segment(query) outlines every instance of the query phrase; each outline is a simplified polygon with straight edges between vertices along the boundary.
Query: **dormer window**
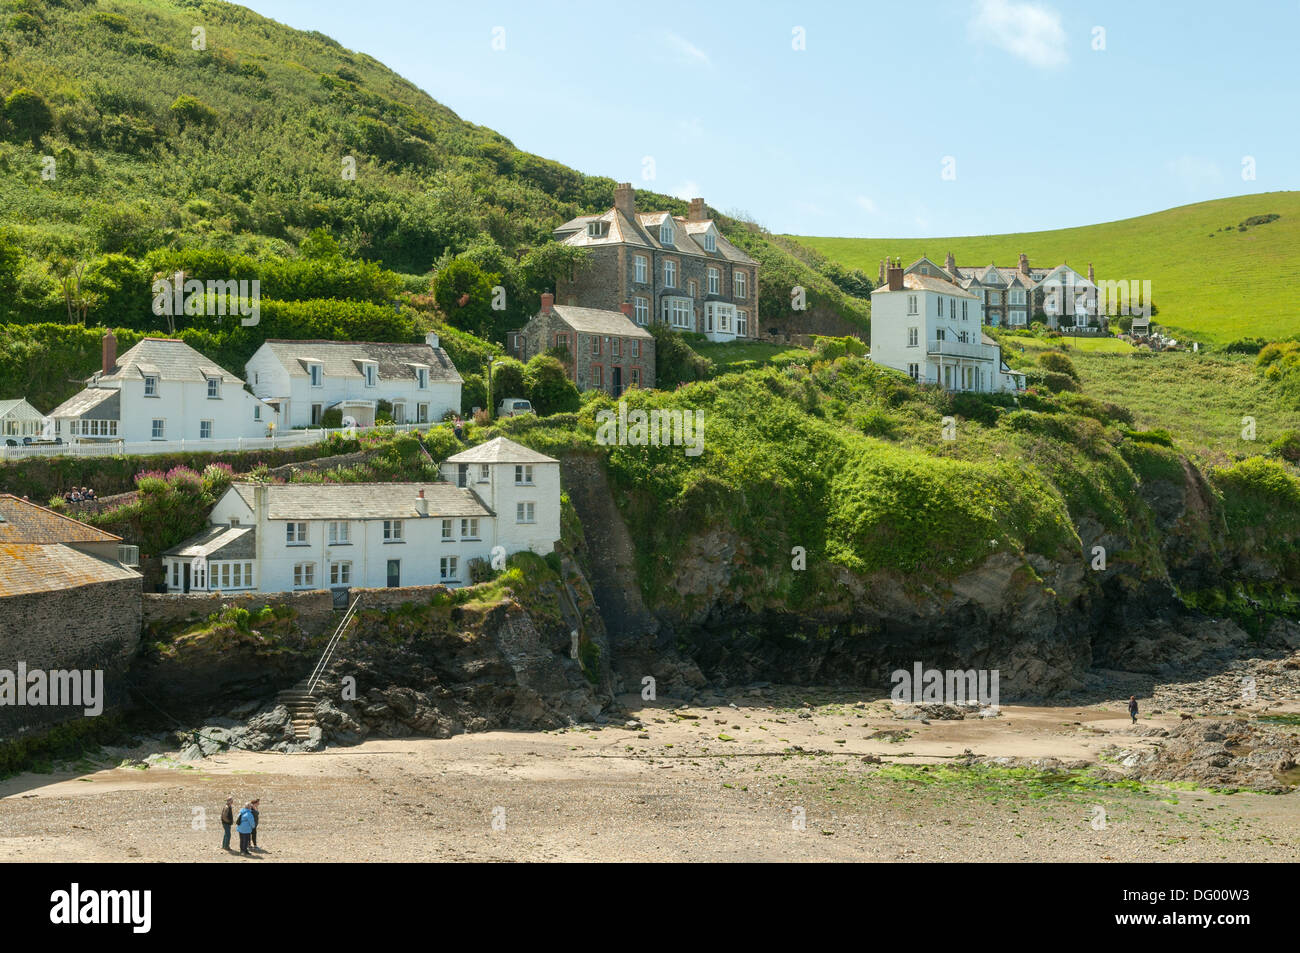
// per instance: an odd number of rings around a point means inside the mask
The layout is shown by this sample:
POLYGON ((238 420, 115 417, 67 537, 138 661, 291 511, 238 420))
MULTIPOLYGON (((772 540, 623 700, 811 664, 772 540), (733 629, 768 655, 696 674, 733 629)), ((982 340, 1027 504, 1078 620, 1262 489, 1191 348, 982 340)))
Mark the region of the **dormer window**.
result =
POLYGON ((661 225, 660 232, 660 241, 662 245, 671 246, 674 244, 674 229, 671 223, 666 221, 661 225))
POLYGON ((704 234, 703 243, 704 249, 709 252, 716 252, 716 242, 715 237, 712 232, 707 232, 704 234))
POLYGON ((316 363, 310 363, 308 369, 311 387, 319 387, 323 386, 323 365, 316 363))
POLYGON ((417 387, 420 389, 427 389, 429 381, 429 372, 427 368, 416 368, 417 387))
POLYGON ((219 399, 221 395, 220 390, 221 379, 210 377, 206 379, 207 387, 207 397, 210 399, 219 399))
POLYGON ((599 238, 603 236, 605 223, 601 221, 594 221, 587 224, 587 236, 594 238, 599 238))
POLYGON ((148 375, 144 377, 144 396, 149 397, 158 397, 158 379, 156 376, 148 375))
POLYGON ((363 374, 366 387, 375 387, 377 383, 377 365, 370 363, 363 364, 363 374))

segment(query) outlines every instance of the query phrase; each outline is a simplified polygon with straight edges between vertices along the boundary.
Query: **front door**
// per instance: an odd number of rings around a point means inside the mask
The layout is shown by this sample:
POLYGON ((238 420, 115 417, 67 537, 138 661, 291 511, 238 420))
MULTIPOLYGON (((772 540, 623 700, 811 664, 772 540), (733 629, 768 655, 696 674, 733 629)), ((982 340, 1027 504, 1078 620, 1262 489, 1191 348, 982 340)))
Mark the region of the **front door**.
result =
POLYGON ((320 426, 323 413, 323 405, 319 403, 313 403, 311 406, 311 426, 320 426))
POLYGON ((611 369, 611 394, 616 397, 621 395, 623 389, 622 374, 622 367, 616 366, 611 369))
POLYGON ((400 560, 394 559, 387 560, 387 587, 400 587, 400 560))
POLYGON ((468 484, 468 478, 469 464, 462 463, 457 465, 457 486, 464 489, 468 484))
POLYGON ((182 592, 187 593, 190 591, 191 579, 191 568, 188 562, 182 565, 183 574, 182 585, 182 592))

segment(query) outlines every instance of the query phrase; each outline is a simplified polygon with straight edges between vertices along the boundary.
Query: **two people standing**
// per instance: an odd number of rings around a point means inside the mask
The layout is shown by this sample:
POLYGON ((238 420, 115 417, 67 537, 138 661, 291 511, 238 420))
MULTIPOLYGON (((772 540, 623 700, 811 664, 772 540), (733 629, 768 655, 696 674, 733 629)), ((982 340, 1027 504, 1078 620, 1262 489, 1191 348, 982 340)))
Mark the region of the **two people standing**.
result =
POLYGON ((229 850, 232 823, 239 836, 240 855, 251 856, 249 847, 257 848, 256 833, 258 824, 260 799, 254 799, 246 804, 240 811, 237 817, 234 817, 233 807, 234 797, 228 797, 221 815, 221 821, 223 828, 223 836, 222 849, 229 850))

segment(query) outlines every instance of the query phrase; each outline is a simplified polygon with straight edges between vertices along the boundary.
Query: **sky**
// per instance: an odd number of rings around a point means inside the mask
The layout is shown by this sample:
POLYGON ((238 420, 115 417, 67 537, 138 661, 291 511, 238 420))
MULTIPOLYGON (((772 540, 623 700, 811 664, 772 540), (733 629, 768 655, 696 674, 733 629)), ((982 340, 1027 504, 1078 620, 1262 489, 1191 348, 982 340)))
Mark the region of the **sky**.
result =
POLYGON ((659 2, 372 0, 322 5, 321 0, 245 0, 247 6, 290 27, 324 32, 350 49, 370 54, 470 122, 495 129, 518 147, 580 170, 685 198, 701 196, 722 212, 743 212, 773 232, 864 237, 925 237, 1033 231, 1111 221, 1218 197, 1300 188, 1300 82, 1295 37, 1300 34, 1300 2, 1222 2, 947 0, 926 2, 659 2))

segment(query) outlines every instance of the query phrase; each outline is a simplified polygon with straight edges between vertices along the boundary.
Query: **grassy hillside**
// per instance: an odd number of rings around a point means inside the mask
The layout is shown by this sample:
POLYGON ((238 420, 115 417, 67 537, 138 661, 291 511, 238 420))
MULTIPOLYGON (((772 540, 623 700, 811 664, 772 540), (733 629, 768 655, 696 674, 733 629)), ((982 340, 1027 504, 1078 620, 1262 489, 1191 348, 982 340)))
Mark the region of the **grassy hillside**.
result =
MULTIPOLYGON (((329 231, 347 258, 363 258, 405 275, 404 291, 426 290, 429 272, 466 253, 490 275, 550 239, 553 227, 576 214, 612 206, 614 183, 519 150, 497 132, 465 121, 371 57, 349 51, 328 36, 296 31, 236 5, 204 0, 1 0, 0 19, 0 297, 17 301, 17 321, 67 319, 61 278, 84 268, 90 323, 132 324, 122 315, 101 315, 121 285, 111 279, 141 262, 148 273, 162 270, 159 253, 214 249, 258 259, 293 255, 316 228, 329 231), (6 282, 6 244, 18 248, 17 279, 6 282), (195 49, 194 28, 205 30, 205 49, 195 49)), ((724 220, 721 226, 761 260, 783 287, 801 280, 825 306, 864 326, 868 307, 748 223, 724 220)), ((643 191, 637 204, 685 213, 684 201, 643 191)), ((524 297, 507 280, 511 308, 524 308, 524 297)))
POLYGON ((845 266, 862 269, 875 279, 879 260, 889 254, 910 262, 925 253, 940 264, 951 250, 960 265, 1014 265, 1021 251, 1036 265, 1055 265, 1064 260, 1083 274, 1091 261, 1099 279, 1151 280, 1153 298, 1159 310, 1156 322, 1214 343, 1245 337, 1283 338, 1300 332, 1300 307, 1286 290, 1300 281, 1300 192, 1276 192, 1207 201, 1126 220, 1082 227, 1030 233, 927 239, 868 239, 801 237, 797 240, 845 266), (1279 214, 1278 220, 1238 230, 1252 216, 1279 214))

